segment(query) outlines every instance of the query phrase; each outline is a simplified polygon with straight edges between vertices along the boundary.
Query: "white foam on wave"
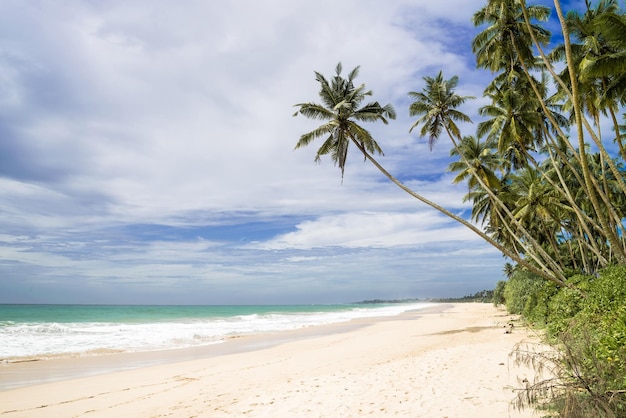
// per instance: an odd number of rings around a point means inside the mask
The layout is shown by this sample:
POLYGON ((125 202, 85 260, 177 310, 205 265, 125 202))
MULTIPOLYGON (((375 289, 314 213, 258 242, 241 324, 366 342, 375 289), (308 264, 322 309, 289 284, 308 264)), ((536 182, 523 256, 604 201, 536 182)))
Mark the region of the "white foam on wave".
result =
POLYGON ((0 359, 104 351, 145 351, 161 349, 178 348, 218 343, 231 336, 268 332, 284 331, 318 325, 350 321, 358 318, 396 315, 411 310, 423 308, 431 305, 426 303, 389 305, 380 307, 357 307, 350 309, 325 312, 307 312, 252 314, 221 318, 178 320, 174 322, 130 323, 105 323, 101 322, 81 323, 2 323, 0 327, 0 359))

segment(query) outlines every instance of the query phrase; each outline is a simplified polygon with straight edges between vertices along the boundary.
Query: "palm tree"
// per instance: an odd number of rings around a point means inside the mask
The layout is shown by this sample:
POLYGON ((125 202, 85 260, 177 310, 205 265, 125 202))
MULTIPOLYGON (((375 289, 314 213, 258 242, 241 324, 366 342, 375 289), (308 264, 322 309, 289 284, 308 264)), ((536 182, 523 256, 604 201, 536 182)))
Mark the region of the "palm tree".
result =
MULTIPOLYGON (((616 87, 626 82, 626 41, 623 35, 626 30, 626 21, 623 15, 618 14, 619 7, 616 0, 601 0, 593 9, 586 0, 587 10, 582 16, 576 12, 568 12, 566 20, 572 34, 578 42, 571 45, 572 55, 575 61, 575 66, 579 69, 578 78, 582 111, 592 117, 596 128, 600 130, 600 115, 609 113, 615 128, 618 124, 616 113, 620 99, 620 91, 616 87)), ((564 45, 559 45, 551 52, 551 58, 558 62, 564 58, 564 45)), ((567 69, 558 75, 569 87, 571 83, 567 69)), ((622 156, 626 156, 626 151, 619 135, 617 140, 622 156)), ((560 91, 561 98, 566 98, 566 92, 560 91)), ((572 109, 571 100, 565 103, 572 109)), ((601 137, 600 131, 596 136, 601 137)))
POLYGON ((505 85, 502 89, 494 85, 491 92, 485 92, 486 96, 492 99, 492 103, 482 107, 478 110, 480 115, 489 118, 478 124, 477 136, 485 135, 490 139, 496 141, 499 152, 510 161, 514 168, 520 168, 526 165, 530 156, 530 152, 535 150, 535 141, 541 137, 536 137, 537 127, 543 125, 543 119, 537 109, 534 100, 528 98, 527 91, 518 89, 516 86, 520 84, 521 78, 517 83, 505 85))
POLYGON ((508 280, 509 279, 514 275, 516 268, 517 267, 508 262, 504 264, 503 271, 508 280))
POLYGON ((354 80, 358 76, 359 67, 354 68, 349 74, 347 79, 341 76, 342 66, 339 62, 336 67, 336 74, 329 83, 322 74, 315 72, 317 81, 322 85, 319 94, 323 104, 311 103, 301 103, 296 105, 299 109, 294 116, 299 113, 311 119, 325 120, 325 123, 312 131, 302 135, 295 147, 296 149, 307 145, 315 139, 326 136, 326 140, 318 150, 315 160, 319 161, 322 155, 330 154, 333 161, 340 168, 343 179, 350 141, 354 142, 361 149, 373 153, 383 154, 382 149, 367 130, 356 122, 372 122, 381 121, 387 125, 388 119, 395 119, 396 115, 393 106, 389 104, 382 106, 377 102, 369 102, 365 106, 360 107, 365 98, 372 95, 372 91, 366 90, 364 84, 355 87, 354 80))
POLYGON ((569 87, 559 76, 551 72, 572 103, 578 142, 578 149, 584 182, 584 186, 595 213, 602 228, 604 237, 609 241, 617 259, 621 263, 626 263, 626 252, 622 243, 608 221, 606 208, 611 205, 607 197, 598 186, 590 171, 590 162, 585 148, 583 132, 583 125, 588 132, 615 176, 623 193, 626 193, 626 183, 599 138, 593 130, 583 114, 583 107, 581 103, 581 81, 578 75, 580 71, 576 66, 577 58, 575 54, 575 47, 572 42, 571 37, 572 31, 564 14, 559 0, 555 0, 555 6, 562 30, 564 43, 563 47, 569 82, 569 87))
MULTIPOLYGON (((409 106, 410 116, 421 116, 411 127, 410 132, 416 127, 422 125, 420 132, 422 136, 428 135, 431 148, 436 142, 444 129, 453 143, 454 148, 458 148, 458 143, 461 139, 459 130, 455 121, 472 121, 466 115, 455 109, 471 97, 460 96, 453 91, 458 82, 458 77, 454 76, 449 80, 444 79, 441 71, 436 78, 424 77, 427 86, 420 92, 410 92, 409 96, 416 100, 409 106)), ((514 225, 509 226, 505 222, 504 227, 510 229, 514 226, 515 232, 521 234, 525 237, 524 241, 518 238, 519 243, 526 246, 527 251, 539 265, 546 270, 558 276, 557 282, 562 282, 562 270, 534 239, 517 221, 506 206, 485 183, 467 160, 463 152, 457 151, 463 162, 482 189, 488 194, 494 204, 498 206, 497 213, 501 210, 503 215, 514 225)))
MULTIPOLYGON (((522 61, 528 63, 534 62, 534 55, 531 47, 532 43, 531 34, 544 45, 548 43, 551 33, 538 25, 532 24, 529 29, 525 23, 522 7, 517 0, 488 0, 487 5, 474 14, 472 21, 475 26, 488 25, 486 29, 477 35, 472 42, 472 49, 476 56, 478 67, 490 69, 495 72, 503 69, 510 70, 522 61)), ((532 6, 526 9, 531 18, 540 21, 545 21, 549 17, 550 9, 545 6, 532 6)))
MULTIPOLYGON (((568 286, 563 275, 540 264, 540 267, 523 259, 516 253, 512 252, 490 237, 483 231, 465 219, 422 196, 409 188, 392 175, 372 156, 373 152, 383 153, 380 147, 367 131, 354 121, 382 121, 387 124, 386 116, 392 119, 395 114, 391 105, 381 107, 377 101, 357 110, 365 95, 372 95, 371 91, 366 91, 364 85, 355 88, 353 81, 357 74, 356 68, 345 80, 341 75, 341 65, 337 64, 336 74, 330 84, 320 73, 316 72, 316 80, 322 85, 319 94, 324 104, 306 103, 295 104, 299 109, 294 115, 302 114, 307 117, 327 121, 319 127, 301 136, 295 148, 306 146, 319 137, 328 136, 317 153, 315 160, 319 160, 322 155, 331 154, 331 158, 339 165, 343 176, 349 142, 353 143, 369 161, 391 181, 410 195, 454 220, 462 224, 516 262, 538 275, 563 286, 568 286)), ((444 121, 444 126, 449 132, 453 132, 455 124, 444 121)))
MULTIPOLYGON (((588 156, 585 147, 585 141, 583 127, 587 130, 594 142, 606 157, 608 153, 582 113, 578 77, 578 69, 573 51, 571 32, 560 1, 554 0, 554 4, 560 25, 564 43, 563 48, 567 72, 570 82, 569 87, 556 72, 551 61, 543 50, 543 43, 534 34, 532 30, 527 31, 530 35, 545 65, 546 70, 550 73, 559 86, 567 95, 572 104, 578 148, 576 152, 576 158, 582 169, 582 175, 584 182, 580 185, 585 191, 599 222, 604 236, 615 250, 616 257, 620 263, 626 263, 626 253, 623 248, 623 244, 611 228, 603 212, 603 208, 598 195, 601 191, 592 177, 589 168, 588 156)), ((532 27, 531 20, 525 0, 519 0, 527 29, 532 27)), ((546 113, 545 103, 540 92, 533 85, 533 90, 546 113)), ((551 120, 553 127, 558 130, 561 138, 566 139, 567 135, 562 132, 555 121, 551 120)), ((621 189, 626 189, 624 182, 620 180, 621 189)), ((531 78, 527 68, 524 68, 528 78, 531 78)), ((615 167, 611 163, 611 170, 615 172, 615 167)))
POLYGON ((435 78, 425 77, 426 86, 422 92, 408 92, 409 97, 415 100, 409 107, 409 116, 421 116, 411 127, 409 132, 421 124, 420 136, 429 136, 429 145, 431 150, 444 129, 453 142, 461 139, 460 131, 455 121, 471 122, 470 117, 455 109, 468 100, 476 97, 458 95, 454 91, 458 83, 458 77, 454 76, 448 80, 444 80, 442 70, 435 78))
POLYGON ((554 255, 561 263, 559 250, 556 238, 562 227, 561 223, 563 219, 569 218, 569 213, 573 210, 562 201, 559 193, 545 181, 540 171, 528 166, 511 176, 511 189, 516 196, 515 208, 513 212, 516 218, 520 220, 528 230, 531 230, 539 242, 548 244, 551 248, 554 255))
POLYGON ((584 19, 591 24, 591 36, 594 36, 595 46, 592 43, 593 55, 587 55, 585 60, 581 64, 582 76, 601 77, 609 77, 614 79, 610 86, 608 86, 607 94, 611 93, 612 88, 622 86, 618 93, 623 104, 625 99, 623 85, 626 80, 626 39, 624 35, 626 31, 626 15, 619 12, 619 7, 616 0, 601 0, 595 9, 591 9, 587 0, 587 12, 584 19))
POLYGON ((473 174, 473 172, 477 173, 486 185, 493 190, 498 190, 501 186, 500 180, 495 173, 499 170, 503 172, 508 170, 508 166, 504 160, 494 151, 497 145, 494 141, 489 139, 482 141, 474 136, 464 136, 457 147, 452 149, 450 153, 452 157, 463 155, 465 160, 453 161, 449 166, 448 171, 458 173, 453 180, 455 184, 467 180, 469 189, 473 190, 480 186, 473 174), (470 165, 465 165, 466 160, 470 165))

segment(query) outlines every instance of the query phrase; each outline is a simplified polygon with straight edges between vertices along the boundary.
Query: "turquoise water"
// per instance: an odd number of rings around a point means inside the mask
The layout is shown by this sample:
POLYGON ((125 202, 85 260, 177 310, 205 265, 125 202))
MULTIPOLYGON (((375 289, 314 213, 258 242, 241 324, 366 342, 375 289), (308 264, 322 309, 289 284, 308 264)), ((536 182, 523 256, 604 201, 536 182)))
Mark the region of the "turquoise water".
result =
POLYGON ((375 309, 387 305, 355 305, 351 304, 335 305, 215 305, 211 306, 189 305, 54 305, 0 304, 0 324, 9 321, 16 323, 50 322, 59 323, 104 322, 135 323, 164 322, 175 320, 188 320, 214 318, 229 318, 248 315, 286 314, 297 314, 350 311, 356 308, 365 309, 375 309))
POLYGON ((277 332, 324 324, 343 322, 365 317, 397 315, 408 310, 418 309, 431 305, 426 303, 407 304, 335 305, 270 305, 220 306, 181 306, 141 305, 137 306, 115 305, 0 305, 0 359, 17 359, 25 357, 41 358, 54 355, 75 354, 92 354, 115 351, 144 351, 187 347, 220 343, 229 337, 257 333, 277 332))

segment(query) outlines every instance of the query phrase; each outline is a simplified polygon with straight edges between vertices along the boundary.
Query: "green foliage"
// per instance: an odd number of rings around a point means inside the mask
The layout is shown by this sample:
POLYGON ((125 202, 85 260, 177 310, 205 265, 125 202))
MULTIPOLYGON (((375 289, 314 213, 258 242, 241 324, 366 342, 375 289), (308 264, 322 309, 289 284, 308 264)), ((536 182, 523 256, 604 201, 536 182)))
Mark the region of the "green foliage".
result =
POLYGON ((626 417, 626 266, 615 266, 601 270, 597 276, 574 275, 567 280, 572 287, 557 288, 527 272, 517 270, 506 283, 504 291, 507 306, 513 313, 521 313, 527 320, 545 329, 547 335, 559 350, 560 355, 556 357, 542 356, 537 353, 522 352, 522 356, 532 357, 528 363, 553 363, 550 367, 557 379, 538 383, 528 390, 536 392, 526 398, 543 405, 546 396, 550 397, 550 405, 558 410, 561 416, 574 417, 601 416, 626 417))
POLYGON ((552 298, 548 301, 550 314, 546 319, 545 326, 549 336, 558 336, 567 330, 572 319, 581 311, 584 306, 585 300, 584 295, 589 289, 589 282, 591 278, 589 276, 577 275, 570 278, 569 283, 575 288, 563 288, 554 294, 552 298))
POLYGON ((442 298, 434 298, 430 300, 438 302, 457 303, 477 302, 482 303, 488 303, 493 300, 494 290, 482 290, 473 294, 469 294, 462 297, 442 298))
POLYGON ((498 282, 497 282, 495 290, 493 292, 492 302, 495 306, 504 305, 506 301, 505 300, 504 292, 506 287, 507 282, 505 281, 500 281, 498 282))
POLYGON ((523 314, 526 318, 530 314, 536 306, 540 298, 540 292, 546 281, 534 274, 526 270, 521 269, 514 273, 507 283, 504 292, 504 298, 506 302, 506 306, 508 311, 514 314, 523 314))
POLYGON ((598 360, 610 365, 607 379, 611 390, 626 389, 626 265, 604 269, 599 276, 589 283, 589 294, 580 313, 574 317, 576 328, 589 333, 594 338, 590 348, 598 360))

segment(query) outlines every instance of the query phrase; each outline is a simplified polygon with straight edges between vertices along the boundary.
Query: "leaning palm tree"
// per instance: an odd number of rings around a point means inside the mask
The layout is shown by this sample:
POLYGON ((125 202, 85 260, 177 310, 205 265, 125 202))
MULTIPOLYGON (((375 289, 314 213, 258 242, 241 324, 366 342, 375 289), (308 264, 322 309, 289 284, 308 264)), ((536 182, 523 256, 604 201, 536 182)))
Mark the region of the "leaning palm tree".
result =
POLYGON ((562 286, 566 286, 565 279, 561 273, 550 269, 540 263, 539 267, 506 248, 472 223, 424 197, 409 188, 388 172, 371 154, 377 152, 382 154, 382 149, 367 131, 356 122, 363 121, 380 121, 387 123, 387 117, 393 118, 395 114, 391 105, 381 106, 376 101, 359 109, 364 96, 371 95, 371 91, 366 91, 364 85, 354 86, 354 79, 358 73, 358 67, 350 73, 347 79, 341 76, 342 67, 339 63, 336 68, 336 74, 330 83, 320 73, 314 72, 321 88, 319 94, 324 104, 306 103, 295 104, 299 109, 293 116, 301 114, 306 117, 325 121, 321 126, 301 136, 295 148, 305 147, 318 137, 327 137, 317 153, 316 160, 327 154, 339 165, 343 176, 349 144, 354 144, 361 153, 392 182, 410 195, 470 229, 504 254, 531 271, 562 286))
POLYGON ((343 179, 349 146, 352 140, 359 148, 371 153, 382 154, 382 149, 367 130, 356 122, 372 122, 381 121, 387 125, 388 119, 395 119, 396 115, 393 106, 389 104, 382 106, 377 102, 372 102, 360 107, 365 98, 372 95, 372 91, 366 90, 364 84, 355 87, 354 80, 360 71, 358 66, 350 72, 347 79, 341 76, 342 64, 338 63, 336 67, 336 74, 330 82, 321 74, 315 71, 316 79, 321 85, 319 94, 323 104, 311 103, 301 103, 296 105, 300 109, 294 116, 299 113, 311 119, 325 120, 325 123, 312 131, 301 136, 295 148, 299 148, 307 145, 312 141, 320 137, 326 137, 325 141, 318 150, 315 160, 319 161, 322 155, 330 154, 333 161, 339 166, 343 179))
POLYGON ((409 96, 415 100, 409 107, 410 116, 419 116, 418 120, 412 125, 410 132, 416 127, 422 125, 420 132, 422 136, 428 135, 431 149, 444 130, 450 138, 462 161, 478 184, 489 196, 498 208, 512 225, 504 225, 507 229, 515 230, 514 235, 524 235, 525 241, 517 237, 519 243, 526 246, 526 251, 541 268, 550 272, 548 276, 553 277, 552 273, 558 277, 557 283, 564 281, 562 270, 552 258, 536 241, 528 231, 523 228, 506 206, 495 194, 493 190, 485 183, 463 152, 458 151, 459 143, 462 139, 456 121, 470 122, 470 118, 456 109, 471 97, 458 95, 455 91, 459 78, 455 76, 448 80, 444 79, 442 71, 434 78, 425 76, 426 87, 420 92, 410 92, 409 96))

